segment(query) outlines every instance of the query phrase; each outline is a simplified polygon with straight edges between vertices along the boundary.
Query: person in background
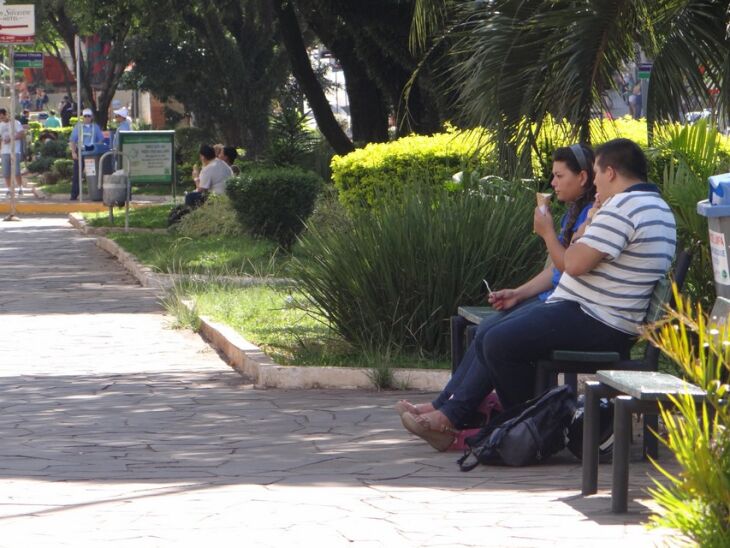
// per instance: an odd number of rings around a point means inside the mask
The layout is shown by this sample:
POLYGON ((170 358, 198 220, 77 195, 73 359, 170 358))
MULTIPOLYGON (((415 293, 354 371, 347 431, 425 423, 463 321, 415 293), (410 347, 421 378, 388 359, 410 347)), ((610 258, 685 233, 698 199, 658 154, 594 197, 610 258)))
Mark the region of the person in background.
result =
POLYGON ((40 111, 45 110, 49 102, 49 98, 44 89, 38 88, 36 92, 35 105, 35 110, 40 111))
POLYGON ((20 95, 20 104, 22 110, 30 109, 33 103, 31 99, 30 93, 26 90, 27 91, 23 91, 20 95))
POLYGON ((24 126, 27 126, 29 122, 30 115, 30 111, 27 109, 23 109, 21 114, 18 119, 20 123, 24 126))
POLYGON ((119 133, 122 131, 131 131, 131 121, 128 115, 128 110, 125 106, 113 111, 115 122, 117 123, 117 127, 114 135, 113 148, 118 150, 119 138, 119 133))
POLYGON ((50 110, 48 118, 44 121, 43 126, 46 128, 59 128, 63 125, 61 121, 56 115, 56 110, 50 110))
POLYGON ((6 109, 0 107, 0 140, 2 144, 0 150, 2 157, 3 176, 4 176, 7 189, 7 196, 10 196, 11 178, 11 158, 12 148, 10 131, 11 129, 10 124, 14 122, 14 143, 16 155, 15 172, 15 177, 19 195, 23 194, 20 164, 22 160, 21 151, 21 144, 25 138, 25 130, 18 120, 11 120, 6 109))
POLYGON ((216 157, 214 148, 209 145, 205 144, 200 147, 199 155, 203 166, 197 178, 195 178, 196 188, 194 192, 187 193, 185 197, 185 205, 191 207, 196 207, 202 204, 209 193, 220 194, 224 194, 227 181, 233 176, 233 172, 227 163, 216 157))
POLYGON ((67 127, 71 125, 70 120, 73 115, 75 110, 74 105, 70 100, 69 96, 64 96, 62 100, 59 104, 58 110, 59 110, 63 127, 67 127))
POLYGON ((79 183, 79 154, 85 151, 89 151, 93 150, 95 146, 103 142, 104 136, 102 131, 98 124, 93 122, 93 113, 91 109, 84 109, 82 112, 82 120, 75 125, 69 139, 69 145, 74 162, 73 167, 73 172, 72 187, 70 199, 77 200, 80 192, 79 183))
POLYGON ((223 148, 223 153, 219 158, 225 162, 231 169, 234 176, 240 175, 240 170, 238 166, 234 165, 234 163, 238 156, 238 153, 235 147, 227 146, 223 148))
POLYGON ((633 117, 636 119, 640 119, 642 116, 643 101, 641 81, 637 81, 633 87, 631 96, 634 100, 633 105, 633 117))

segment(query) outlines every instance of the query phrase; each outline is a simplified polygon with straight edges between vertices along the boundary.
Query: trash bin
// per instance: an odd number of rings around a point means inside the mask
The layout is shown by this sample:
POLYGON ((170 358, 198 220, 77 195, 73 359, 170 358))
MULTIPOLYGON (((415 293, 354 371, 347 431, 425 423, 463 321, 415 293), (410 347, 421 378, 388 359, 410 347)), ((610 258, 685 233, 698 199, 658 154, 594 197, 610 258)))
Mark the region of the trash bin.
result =
POLYGON ((711 321, 720 325, 725 324, 730 316, 730 265, 728 261, 730 250, 730 173, 710 177, 708 181, 709 187, 709 199, 698 202, 697 207, 698 214, 708 219, 709 241, 716 293, 717 297, 711 313, 711 321))
POLYGON ((84 168, 84 174, 86 181, 90 200, 95 201, 102 201, 102 192, 99 183, 101 172, 99 162, 101 156, 108 151, 109 147, 103 143, 94 145, 89 149, 82 151, 82 156, 84 168))
POLYGON ((121 169, 116 171, 112 174, 103 176, 103 204, 111 207, 120 207, 126 204, 127 194, 128 178, 126 173, 121 169))

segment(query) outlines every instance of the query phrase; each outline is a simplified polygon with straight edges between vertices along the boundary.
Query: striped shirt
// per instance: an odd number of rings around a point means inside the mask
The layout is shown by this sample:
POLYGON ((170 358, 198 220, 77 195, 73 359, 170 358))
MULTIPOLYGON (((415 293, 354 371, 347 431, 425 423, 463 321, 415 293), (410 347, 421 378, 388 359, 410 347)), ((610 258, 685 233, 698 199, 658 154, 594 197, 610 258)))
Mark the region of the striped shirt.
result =
POLYGON ((547 302, 566 300, 578 302, 585 313, 607 325, 626 333, 637 334, 646 314, 652 292, 657 281, 663 278, 669 270, 676 249, 676 225, 673 213, 654 185, 643 183, 631 187, 624 192, 612 196, 598 211, 582 237, 578 241, 607 255, 593 270, 583 275, 573 276, 564 273, 557 288, 547 302))

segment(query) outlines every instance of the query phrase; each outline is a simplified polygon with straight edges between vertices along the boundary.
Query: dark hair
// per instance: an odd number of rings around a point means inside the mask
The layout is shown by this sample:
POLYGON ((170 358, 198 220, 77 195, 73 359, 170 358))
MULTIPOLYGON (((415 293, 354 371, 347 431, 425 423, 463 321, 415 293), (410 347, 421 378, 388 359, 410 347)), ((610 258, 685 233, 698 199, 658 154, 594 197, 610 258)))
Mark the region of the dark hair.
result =
POLYGON ((0 114, 7 114, 7 109, 4 108, 0 108, 0 114))
POLYGON ((610 166, 618 173, 626 178, 639 180, 644 182, 648 181, 648 165, 646 156, 640 147, 636 143, 629 139, 623 138, 619 138, 607 142, 597 147, 595 153, 596 161, 599 166, 603 170, 610 166))
POLYGON ((55 116, 56 112, 55 110, 50 110, 49 113, 51 116, 55 116))
POLYGON ((562 243, 566 248, 570 243, 574 233, 577 228, 575 224, 580 213, 586 205, 590 204, 595 200, 596 188, 594 184, 594 154, 591 148, 583 144, 579 144, 566 147, 561 147, 555 150, 552 155, 553 162, 559 161, 565 163, 569 170, 576 174, 580 174, 584 170, 587 175, 586 184, 582 194, 571 205, 566 215, 567 217, 564 230, 562 232, 562 243), (575 146, 579 150, 574 150, 575 146))
POLYGON ((215 152, 212 146, 206 144, 201 145, 201 146, 198 153, 208 160, 211 160, 215 158, 215 152))
POLYGON ((238 156, 238 155, 237 151, 235 147, 227 146, 223 148, 223 155, 228 158, 231 164, 235 161, 238 156))

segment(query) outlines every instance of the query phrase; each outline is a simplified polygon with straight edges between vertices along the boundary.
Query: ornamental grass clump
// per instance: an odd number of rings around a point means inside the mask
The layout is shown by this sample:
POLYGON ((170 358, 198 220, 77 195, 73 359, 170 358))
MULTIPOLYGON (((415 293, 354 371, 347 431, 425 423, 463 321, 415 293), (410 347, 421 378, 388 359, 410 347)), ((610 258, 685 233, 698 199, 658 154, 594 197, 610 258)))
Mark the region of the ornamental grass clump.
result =
POLYGON ((684 537, 676 544, 695 545, 709 548, 730 546, 730 411, 730 387, 727 383, 730 376, 730 329, 726 326, 719 327, 710 325, 700 306, 694 307, 688 299, 682 299, 675 290, 677 311, 670 311, 668 321, 645 336, 679 365, 688 382, 695 384, 707 392, 706 402, 698 405, 691 396, 687 395, 671 399, 674 407, 663 408, 660 413, 668 434, 664 444, 673 452, 680 467, 679 474, 672 474, 655 462, 655 466, 671 481, 668 487, 657 482, 651 494, 663 510, 651 519, 654 525, 673 528, 681 532, 684 537))
POLYGON ((533 275, 546 260, 540 239, 531 233, 535 195, 519 184, 515 183, 497 193, 474 188, 448 192, 425 187, 400 199, 386 201, 369 211, 361 211, 353 216, 348 228, 309 225, 296 254, 308 260, 293 260, 292 275, 318 315, 326 320, 346 341, 363 350, 415 353, 430 357, 445 356, 448 346, 448 320, 459 305, 480 303, 480 287, 485 277, 493 288, 516 286, 533 275))

